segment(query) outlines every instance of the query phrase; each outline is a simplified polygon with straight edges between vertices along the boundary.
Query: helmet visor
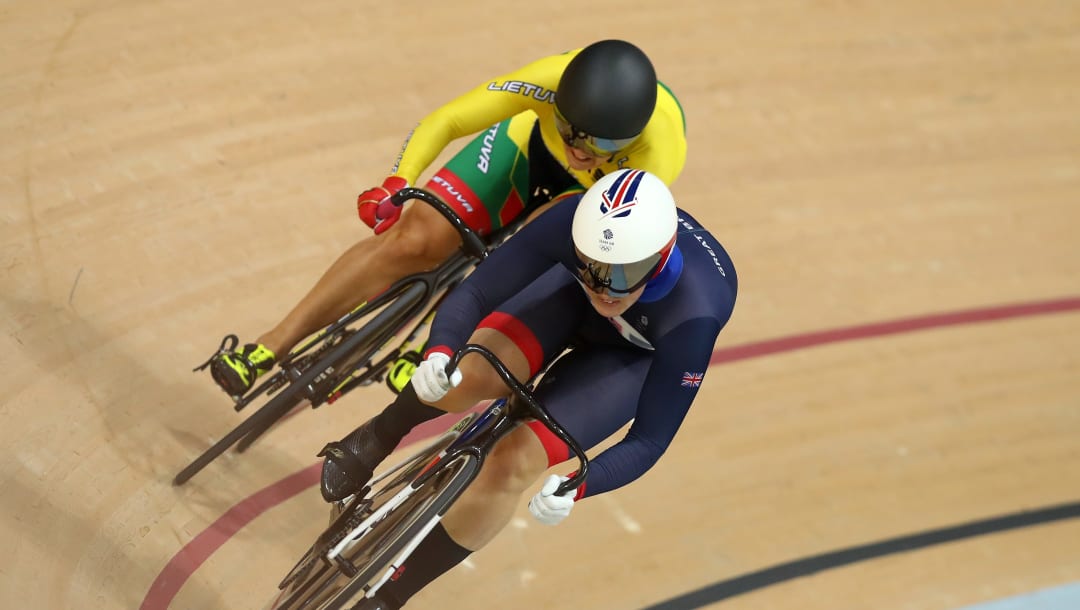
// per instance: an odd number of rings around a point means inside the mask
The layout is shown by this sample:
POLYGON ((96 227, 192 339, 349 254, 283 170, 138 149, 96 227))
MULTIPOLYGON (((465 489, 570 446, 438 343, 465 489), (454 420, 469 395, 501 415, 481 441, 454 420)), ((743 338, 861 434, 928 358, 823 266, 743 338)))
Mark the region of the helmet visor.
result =
POLYGON ((659 270, 668 257, 670 248, 637 262, 624 264, 603 263, 589 257, 574 247, 579 278, 586 287, 597 293, 605 293, 615 296, 624 296, 633 292, 644 286, 659 270))
POLYGON ((585 151, 596 157, 608 157, 627 147, 637 139, 637 135, 628 138, 614 139, 595 137, 582 130, 578 129, 567 120, 556 107, 554 114, 557 131, 565 144, 570 147, 585 151))

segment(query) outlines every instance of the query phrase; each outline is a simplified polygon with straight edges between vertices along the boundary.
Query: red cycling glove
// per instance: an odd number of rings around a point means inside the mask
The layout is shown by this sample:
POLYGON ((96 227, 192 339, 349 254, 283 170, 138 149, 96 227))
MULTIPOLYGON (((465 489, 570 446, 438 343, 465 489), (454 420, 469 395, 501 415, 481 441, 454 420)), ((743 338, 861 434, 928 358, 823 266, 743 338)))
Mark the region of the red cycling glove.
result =
POLYGON ((402 212, 402 206, 396 205, 389 199, 393 194, 408 186, 407 180, 397 176, 389 176, 380 187, 374 187, 363 192, 358 196, 357 205, 358 213, 361 220, 375 231, 376 236, 389 229, 400 217, 402 212))

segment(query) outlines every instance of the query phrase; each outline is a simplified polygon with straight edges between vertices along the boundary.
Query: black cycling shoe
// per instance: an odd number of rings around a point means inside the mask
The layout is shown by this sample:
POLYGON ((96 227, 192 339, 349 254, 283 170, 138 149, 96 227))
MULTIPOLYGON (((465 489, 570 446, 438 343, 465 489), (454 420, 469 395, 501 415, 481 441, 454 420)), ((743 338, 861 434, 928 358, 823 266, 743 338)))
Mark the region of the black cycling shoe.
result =
POLYGON ((323 498, 328 502, 335 502, 362 491, 373 476, 374 469, 393 451, 394 447, 388 447, 376 436, 370 420, 355 430, 340 441, 328 443, 318 455, 325 458, 322 469, 321 490, 323 498))

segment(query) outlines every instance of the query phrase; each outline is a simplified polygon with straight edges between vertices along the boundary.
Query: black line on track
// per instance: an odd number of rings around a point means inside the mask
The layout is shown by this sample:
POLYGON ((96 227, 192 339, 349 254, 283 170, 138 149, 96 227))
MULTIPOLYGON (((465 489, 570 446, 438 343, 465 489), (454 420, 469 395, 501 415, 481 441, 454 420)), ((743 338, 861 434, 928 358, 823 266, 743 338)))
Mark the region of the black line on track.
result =
POLYGON ((917 550, 936 545, 996 533, 1080 517, 1080 501, 1049 507, 1019 512, 937 529, 828 552, 783 563, 731 578, 647 607, 642 610, 692 610, 767 587, 827 570, 898 553, 917 550))

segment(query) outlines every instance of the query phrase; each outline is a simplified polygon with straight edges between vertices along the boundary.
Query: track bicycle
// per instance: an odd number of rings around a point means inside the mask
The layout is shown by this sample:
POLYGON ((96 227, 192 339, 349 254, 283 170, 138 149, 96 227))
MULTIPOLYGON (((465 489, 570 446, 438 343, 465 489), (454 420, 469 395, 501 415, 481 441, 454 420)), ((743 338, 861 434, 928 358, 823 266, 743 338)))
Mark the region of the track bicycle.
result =
POLYGON ((588 474, 588 459, 581 447, 550 415, 532 393, 534 383, 523 384, 516 379, 494 353, 480 345, 469 344, 457 352, 446 368, 450 374, 465 354, 476 353, 486 358, 510 390, 509 398, 496 399, 482 412, 469 414, 428 446, 376 476, 360 493, 334 504, 335 516, 328 527, 278 585, 279 592, 268 607, 272 610, 336 610, 375 594, 391 577, 474 480, 493 447, 520 424, 531 419, 539 420, 569 447, 580 463, 577 473, 559 486, 555 493, 561 495, 581 485, 588 474))
MULTIPOLYGON (((411 346, 429 324, 442 300, 487 254, 515 231, 524 221, 524 214, 486 238, 479 236, 439 197, 421 188, 405 188, 394 194, 390 200, 398 206, 410 200, 418 200, 437 209, 462 237, 462 246, 435 269, 405 277, 295 348, 276 364, 277 370, 243 396, 231 396, 237 413, 262 399, 266 402, 182 469, 173 479, 173 485, 182 485, 232 446, 242 453, 259 437, 305 401, 314 409, 336 401, 354 388, 380 382, 400 358, 419 364, 418 354, 411 346)), ((236 335, 228 335, 214 355, 233 350, 239 344, 236 335)), ((213 357, 193 370, 200 371, 208 367, 213 357)))

